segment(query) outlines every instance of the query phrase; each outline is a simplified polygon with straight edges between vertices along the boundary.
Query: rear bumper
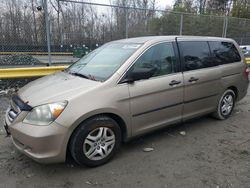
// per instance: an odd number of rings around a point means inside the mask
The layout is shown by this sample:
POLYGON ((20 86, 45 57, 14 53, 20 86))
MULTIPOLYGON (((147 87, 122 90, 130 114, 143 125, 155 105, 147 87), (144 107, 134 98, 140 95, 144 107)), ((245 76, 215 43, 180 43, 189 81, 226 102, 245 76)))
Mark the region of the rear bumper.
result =
POLYGON ((240 88, 238 92, 237 101, 239 101, 244 98, 247 94, 249 87, 249 79, 247 79, 245 83, 244 81, 244 85, 243 83, 240 87, 237 88, 240 88))
POLYGON ((9 126, 8 127, 12 137, 13 143, 17 149, 29 157, 38 162, 43 163, 57 163, 64 162, 66 158, 66 154, 68 138, 68 129, 54 122, 48 126, 39 126, 31 125, 20 122, 9 126))
POLYGON ((237 101, 239 101, 243 99, 247 94, 247 90, 245 90, 243 91, 238 93, 237 101))

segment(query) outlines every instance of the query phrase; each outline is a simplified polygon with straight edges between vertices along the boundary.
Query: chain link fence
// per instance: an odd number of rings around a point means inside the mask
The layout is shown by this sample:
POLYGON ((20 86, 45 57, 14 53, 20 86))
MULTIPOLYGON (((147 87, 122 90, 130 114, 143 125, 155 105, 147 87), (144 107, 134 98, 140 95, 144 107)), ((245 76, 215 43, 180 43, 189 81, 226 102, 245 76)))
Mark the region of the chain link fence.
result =
POLYGON ((0 65, 25 64, 54 64, 58 63, 62 64, 74 62, 90 51, 109 41, 130 37, 146 36, 153 35, 189 35, 210 36, 227 37, 235 39, 241 45, 246 45, 250 44, 250 19, 245 19, 239 18, 208 15, 199 15, 158 10, 153 7, 145 7, 139 8, 135 6, 129 7, 122 4, 109 5, 69 0, 49 0, 48 4, 46 0, 25 0, 21 1, 11 0, 2 0, 6 2, 0 4, 0 65), (48 5, 48 14, 46 14, 46 2, 48 5), (46 17, 48 22, 46 23, 46 17))

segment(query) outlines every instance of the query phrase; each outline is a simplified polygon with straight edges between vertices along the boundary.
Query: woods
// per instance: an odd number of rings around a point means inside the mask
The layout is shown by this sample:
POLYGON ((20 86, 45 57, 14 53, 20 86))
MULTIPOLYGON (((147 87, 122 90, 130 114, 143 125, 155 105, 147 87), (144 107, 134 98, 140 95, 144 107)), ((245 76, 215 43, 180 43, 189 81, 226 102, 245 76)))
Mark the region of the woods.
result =
MULTIPOLYGON (((87 46, 93 49, 96 44, 101 44, 113 40, 128 37, 151 35, 176 35, 180 34, 180 30, 183 35, 197 35, 224 36, 233 38, 242 44, 250 43, 250 0, 176 0, 173 7, 166 7, 165 11, 158 11, 159 7, 155 0, 109 0, 110 4, 122 7, 108 7, 100 6, 56 0, 48 0, 48 7, 50 28, 50 32, 52 51, 59 51, 75 46, 87 46), (225 21, 227 29, 225 34, 225 21)), ((2 0, 0 4, 0 51, 12 50, 12 48, 28 51, 37 49, 40 50, 46 50, 46 31, 43 6, 43 0, 2 0)))

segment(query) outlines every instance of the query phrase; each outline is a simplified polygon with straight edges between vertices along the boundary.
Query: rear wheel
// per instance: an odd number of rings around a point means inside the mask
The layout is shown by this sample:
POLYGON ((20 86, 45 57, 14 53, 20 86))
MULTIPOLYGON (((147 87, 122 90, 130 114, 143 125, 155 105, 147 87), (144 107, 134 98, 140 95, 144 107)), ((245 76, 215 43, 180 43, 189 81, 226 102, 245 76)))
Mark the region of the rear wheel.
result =
POLYGON ((109 161, 113 156, 116 152, 120 145, 121 141, 121 133, 119 125, 112 119, 108 117, 104 116, 98 116, 88 120, 81 125, 73 134, 70 143, 70 152, 73 158, 78 164, 83 165, 90 166, 92 167, 101 165, 109 161))
POLYGON ((235 101, 236 97, 234 91, 230 89, 227 89, 223 94, 220 99, 218 104, 217 109, 213 114, 214 117, 221 120, 226 119, 230 116, 233 110, 235 105, 235 101))

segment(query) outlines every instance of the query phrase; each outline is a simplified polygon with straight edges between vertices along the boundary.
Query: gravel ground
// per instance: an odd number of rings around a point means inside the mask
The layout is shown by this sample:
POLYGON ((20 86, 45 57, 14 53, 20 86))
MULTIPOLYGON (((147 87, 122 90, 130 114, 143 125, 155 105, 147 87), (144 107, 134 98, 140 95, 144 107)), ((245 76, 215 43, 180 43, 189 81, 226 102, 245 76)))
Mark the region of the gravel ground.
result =
POLYGON ((9 92, 14 91, 21 87, 25 85, 29 82, 38 78, 18 78, 14 79, 3 79, 1 80, 0 78, 0 98, 2 94, 7 94, 9 92))
MULTIPOLYGON (((29 65, 43 65, 39 60, 35 58, 30 55, 18 54, 14 54, 16 55, 8 55, 0 56, 0 68, 4 68, 12 66, 17 67, 29 65)), ((11 89, 20 87, 26 84, 33 79, 22 78, 20 79, 0 79, 0 96, 1 98, 1 94, 6 92, 6 90, 10 90, 11 89)))
POLYGON ((0 188, 10 187, 25 188, 61 187, 65 188, 82 187, 150 187, 162 188, 169 187, 190 187, 194 188, 199 187, 224 188, 235 187, 239 188, 244 187, 250 187, 250 91, 249 89, 248 95, 241 101, 237 105, 232 115, 229 119, 222 121, 215 120, 209 117, 203 117, 183 124, 168 128, 162 130, 137 139, 123 145, 114 159, 107 164, 96 168, 81 168, 71 162, 64 164, 45 165, 39 164, 33 161, 17 151, 13 146, 11 142, 11 138, 6 138, 2 129, 4 112, 8 104, 8 98, 1 96, 0 99, 0 188), (145 146, 155 149, 150 152, 143 152, 145 146))
POLYGON ((6 55, 0 56, 0 66, 17 65, 32 65, 41 64, 41 62, 37 59, 33 57, 30 55, 18 54, 14 54, 16 55, 6 55))

